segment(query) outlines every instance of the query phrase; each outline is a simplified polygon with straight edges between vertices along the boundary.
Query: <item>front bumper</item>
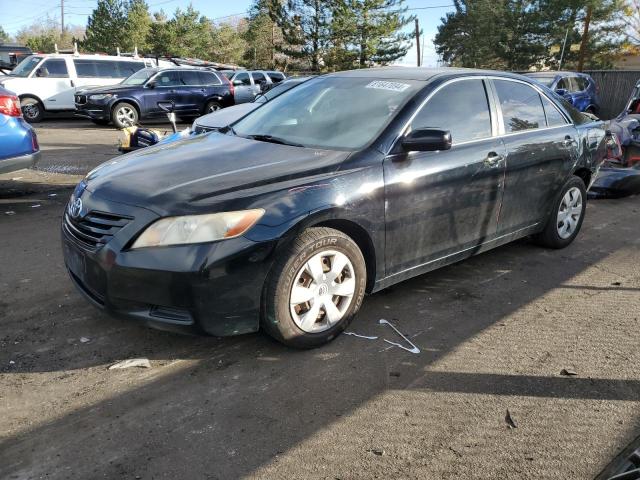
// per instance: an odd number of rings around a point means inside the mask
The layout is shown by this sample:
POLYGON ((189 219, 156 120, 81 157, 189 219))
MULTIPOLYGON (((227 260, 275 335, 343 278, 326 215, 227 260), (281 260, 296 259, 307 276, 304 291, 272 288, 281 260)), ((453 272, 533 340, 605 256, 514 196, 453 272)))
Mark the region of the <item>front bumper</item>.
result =
POLYGON ((111 121, 111 111, 108 104, 103 105, 90 103, 82 103, 84 104, 75 103, 75 109, 76 107, 75 115, 81 117, 88 118, 94 120, 111 121))
POLYGON ((275 242, 257 243, 242 237, 213 243, 131 250, 127 248, 139 232, 158 217, 155 213, 142 208, 107 202, 90 195, 84 195, 81 216, 91 217, 92 212, 117 212, 117 216, 130 218, 126 224, 103 243, 89 245, 81 236, 83 227, 73 223, 68 213, 64 215, 62 227, 62 242, 65 265, 75 286, 92 304, 114 316, 132 319, 160 329, 191 333, 203 332, 218 336, 227 336, 257 331, 259 327, 260 304, 263 287, 270 265, 275 242), (80 234, 73 229, 81 229, 80 234))
POLYGON ((0 174, 6 173, 36 166, 40 159, 41 155, 40 150, 32 153, 15 157, 0 159, 0 174))

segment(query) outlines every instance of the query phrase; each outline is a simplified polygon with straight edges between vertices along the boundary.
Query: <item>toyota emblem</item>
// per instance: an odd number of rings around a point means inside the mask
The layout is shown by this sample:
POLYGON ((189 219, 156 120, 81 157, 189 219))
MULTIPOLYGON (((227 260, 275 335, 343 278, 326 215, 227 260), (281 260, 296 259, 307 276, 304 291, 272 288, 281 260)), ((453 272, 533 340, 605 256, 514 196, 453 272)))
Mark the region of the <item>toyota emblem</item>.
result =
POLYGON ((72 198, 70 202, 68 207, 68 211, 69 215, 73 218, 78 218, 80 215, 82 208, 82 200, 79 198, 72 198))

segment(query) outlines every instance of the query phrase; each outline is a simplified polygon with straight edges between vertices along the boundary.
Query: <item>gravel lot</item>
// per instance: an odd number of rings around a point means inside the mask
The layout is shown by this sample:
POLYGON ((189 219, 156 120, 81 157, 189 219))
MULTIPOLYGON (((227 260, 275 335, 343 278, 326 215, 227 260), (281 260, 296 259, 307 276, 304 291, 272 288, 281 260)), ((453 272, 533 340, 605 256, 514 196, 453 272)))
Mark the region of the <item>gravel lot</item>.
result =
POLYGON ((303 352, 289 350, 261 334, 230 338, 187 337, 152 330, 102 315, 76 293, 65 273, 59 243, 59 221, 72 186, 90 168, 116 154, 117 131, 70 119, 44 122, 37 127, 44 153, 39 172, 21 171, 0 178, 0 478, 140 478, 144 479, 317 478, 329 479, 408 478, 585 479, 595 477, 640 431, 640 353, 638 348, 640 316, 640 198, 590 202, 582 233, 573 245, 562 251, 546 251, 524 240, 406 282, 369 297, 349 331, 381 337, 375 341, 344 335, 324 348, 303 352), (377 324, 383 318, 393 322, 423 351, 415 356, 382 340, 401 341, 388 327, 377 324), (107 370, 112 363, 137 356, 150 359, 151 369, 107 370), (508 409, 518 428, 509 428, 504 418, 508 409), (562 369, 574 370, 577 376, 562 376, 562 369))

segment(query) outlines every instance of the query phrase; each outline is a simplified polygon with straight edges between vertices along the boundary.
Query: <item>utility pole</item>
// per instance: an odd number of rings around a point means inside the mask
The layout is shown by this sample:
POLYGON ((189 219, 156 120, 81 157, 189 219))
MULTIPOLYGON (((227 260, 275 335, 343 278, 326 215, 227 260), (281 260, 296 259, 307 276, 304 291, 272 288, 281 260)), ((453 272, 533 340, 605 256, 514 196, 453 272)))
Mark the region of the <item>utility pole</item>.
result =
POLYGON ((420 67, 421 65, 420 42, 420 36, 419 23, 418 18, 415 18, 415 35, 416 39, 417 59, 417 66, 420 67))
POLYGON ((569 27, 567 27, 567 28, 563 44, 561 53, 558 69, 559 72, 561 69, 566 45, 568 37, 569 27))
POLYGON ((580 72, 584 71, 583 70, 584 64, 584 59, 586 52, 588 41, 589 28, 592 14, 592 6, 590 3, 587 7, 586 14, 584 22, 584 28, 580 47, 579 56, 578 68, 576 69, 580 72))
POLYGON ((61 0, 61 6, 60 4, 61 10, 61 33, 63 34, 65 29, 64 24, 64 0, 61 0))

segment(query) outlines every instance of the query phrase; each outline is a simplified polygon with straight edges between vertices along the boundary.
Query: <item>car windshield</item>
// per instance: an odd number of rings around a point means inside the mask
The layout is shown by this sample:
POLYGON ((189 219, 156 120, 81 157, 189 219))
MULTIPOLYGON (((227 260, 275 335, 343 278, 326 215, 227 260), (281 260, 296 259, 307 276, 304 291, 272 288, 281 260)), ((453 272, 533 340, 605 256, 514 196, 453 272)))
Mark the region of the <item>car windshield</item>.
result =
POLYGON ((423 86, 423 82, 408 80, 388 80, 354 77, 326 76, 311 80, 277 97, 251 113, 233 125, 234 132, 239 136, 300 146, 344 150, 357 150, 371 142, 391 120, 399 109, 423 86))
POLYGON ((151 76, 158 71, 155 69, 149 69, 145 68, 138 71, 128 77, 121 82, 121 84, 126 85, 141 85, 147 81, 151 76))
POLYGON ((42 59, 42 57, 34 56, 28 56, 21 61, 13 70, 10 74, 10 76, 23 77, 27 77, 34 69, 42 59))

